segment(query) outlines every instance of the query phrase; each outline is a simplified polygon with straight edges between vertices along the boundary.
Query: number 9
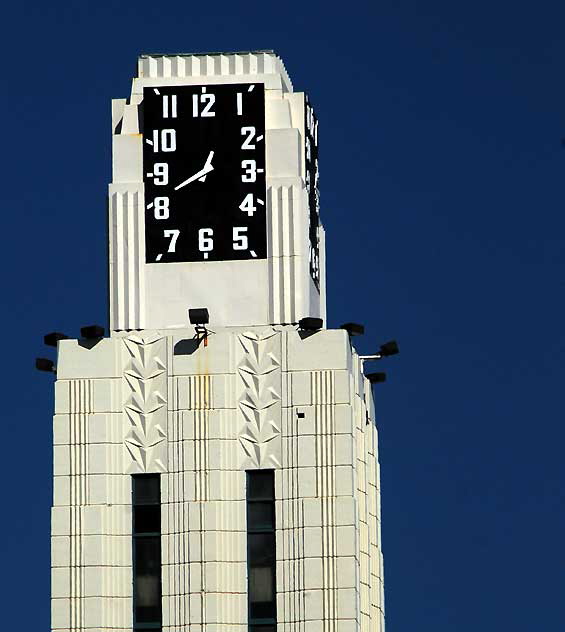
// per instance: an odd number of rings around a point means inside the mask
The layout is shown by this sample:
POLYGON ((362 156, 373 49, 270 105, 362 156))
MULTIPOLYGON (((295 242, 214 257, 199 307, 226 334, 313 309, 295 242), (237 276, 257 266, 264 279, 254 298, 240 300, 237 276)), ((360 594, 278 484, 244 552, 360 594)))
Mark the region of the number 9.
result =
POLYGON ((155 163, 153 173, 155 177, 154 184, 157 185, 168 185, 168 163, 155 163))

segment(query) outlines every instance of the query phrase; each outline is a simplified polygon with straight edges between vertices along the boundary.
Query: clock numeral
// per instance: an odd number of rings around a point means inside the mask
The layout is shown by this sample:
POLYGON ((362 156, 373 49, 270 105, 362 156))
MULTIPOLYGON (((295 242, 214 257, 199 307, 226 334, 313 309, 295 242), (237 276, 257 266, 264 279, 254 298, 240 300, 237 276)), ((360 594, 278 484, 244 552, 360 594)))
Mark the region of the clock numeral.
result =
POLYGON ((169 197, 156 197, 154 200, 154 215, 155 219, 160 220, 169 218, 169 197))
POLYGON ((176 229, 172 229, 168 230, 164 230, 164 238, 170 238, 170 242, 168 248, 168 253, 175 253, 176 243, 180 233, 180 230, 176 229))
MULTIPOLYGON (((251 192, 245 196, 243 202, 239 206, 240 210, 247 213, 251 218, 257 209, 254 203, 254 196, 251 192)), ((258 200, 259 203, 263 204, 262 200, 258 200)))
POLYGON ((262 172, 262 169, 257 169, 256 162, 255 160, 243 160, 241 164, 242 169, 246 172, 242 174, 241 179, 242 182, 256 182, 256 177, 258 172, 262 172))
POLYGON ((177 118, 177 95, 165 95, 162 97, 163 113, 163 118, 177 118))
POLYGON ((310 244, 310 268, 312 276, 315 281, 319 281, 319 255, 317 251, 310 244))
POLYGON ((199 95, 195 93, 192 97, 193 106, 192 113, 192 117, 215 117, 215 112, 211 109, 215 102, 215 95, 211 93, 203 93, 199 95))
POLYGON ((208 253, 213 250, 214 245, 213 240, 213 229, 209 228, 203 228, 198 231, 198 241, 199 251, 203 253, 204 260, 208 258, 208 253))
POLYGON ((247 227, 233 227, 233 250, 248 250, 248 237, 246 233, 248 229, 247 227))
POLYGON ((154 184, 162 186, 167 185, 169 180, 168 169, 168 163, 155 163, 153 168, 153 172, 146 175, 149 177, 154 177, 154 184))
POLYGON ((318 123, 315 117, 313 107, 308 104, 306 112, 306 124, 307 130, 313 138, 315 143, 317 144, 318 132, 318 123))
POLYGON ((256 131, 255 127, 249 126, 251 127, 241 127, 241 135, 247 136, 242 145, 241 149, 247 150, 247 149, 251 150, 255 149, 255 144, 251 144, 251 141, 255 138, 256 131))
MULTIPOLYGON (((237 115, 241 116, 243 113, 243 93, 239 92, 237 93, 236 93, 237 115)), ((250 84, 248 87, 248 92, 252 92, 255 87, 255 84, 250 84)))
POLYGON ((153 146, 153 151, 156 153, 160 151, 165 152, 174 152, 176 149, 176 130, 172 129, 164 129, 159 132, 159 130, 153 130, 153 140, 146 139, 147 143, 153 146))

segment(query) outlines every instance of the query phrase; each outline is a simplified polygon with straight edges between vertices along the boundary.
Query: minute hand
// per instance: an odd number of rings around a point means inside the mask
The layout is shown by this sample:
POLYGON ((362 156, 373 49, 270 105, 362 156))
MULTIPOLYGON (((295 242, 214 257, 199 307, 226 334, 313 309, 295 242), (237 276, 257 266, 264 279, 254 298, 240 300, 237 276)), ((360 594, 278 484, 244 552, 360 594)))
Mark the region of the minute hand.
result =
POLYGON ((210 152, 210 154, 204 166, 204 168, 181 183, 174 188, 174 190, 178 190, 192 182, 201 178, 209 173, 214 170, 214 168, 211 163, 211 160, 213 156, 214 152, 210 152))

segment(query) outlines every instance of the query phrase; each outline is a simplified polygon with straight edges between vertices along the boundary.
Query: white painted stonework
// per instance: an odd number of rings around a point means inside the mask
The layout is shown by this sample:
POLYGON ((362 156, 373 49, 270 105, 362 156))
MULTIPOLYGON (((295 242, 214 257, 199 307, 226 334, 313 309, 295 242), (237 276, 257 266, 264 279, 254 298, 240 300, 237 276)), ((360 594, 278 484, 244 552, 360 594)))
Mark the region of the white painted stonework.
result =
POLYGON ((363 374, 362 364, 345 330, 298 331, 293 323, 303 316, 326 316, 323 240, 321 246, 321 293, 316 290, 308 270, 308 213, 302 159, 304 94, 294 92, 281 60, 271 53, 141 58, 131 98, 113 103, 114 175, 110 190, 110 282, 111 336, 92 343, 68 339, 59 341, 54 420, 54 494, 52 514, 52 630, 132 632, 132 473, 161 473, 162 629, 168 632, 247 632, 246 470, 267 469, 275 471, 277 632, 384 632, 384 612, 378 443, 371 386, 363 374), (136 110, 144 84, 247 82, 251 76, 267 85, 269 254, 266 261, 145 264, 140 140, 136 110), (187 307, 205 307, 211 312, 210 332, 206 346, 187 323, 187 307))
POLYGON ((54 424, 55 491, 52 523, 53 563, 53 630, 132 630, 131 571, 131 472, 162 472, 163 629, 219 632, 228 629, 244 631, 247 622, 245 470, 260 468, 276 469, 278 630, 384 631, 377 438, 370 385, 360 372, 360 362, 344 330, 322 330, 303 339, 294 327, 220 328, 193 352, 193 331, 134 333, 102 340, 89 350, 74 340, 60 341, 54 424))
POLYGON ((320 316, 325 320, 325 248, 323 227, 320 227, 320 294, 309 276, 308 226, 309 214, 305 181, 304 148, 304 92, 294 92, 282 61, 273 53, 247 53, 226 55, 151 56, 141 58, 129 99, 115 99, 112 108, 113 154, 113 181, 109 188, 110 278, 110 317, 112 330, 179 328, 186 326, 188 307, 208 306, 212 326, 260 325, 297 322, 303 316, 320 316), (144 223, 145 208, 142 161, 143 139, 139 129, 139 107, 143 98, 143 88, 149 86, 249 83, 263 83, 265 87, 268 255, 267 260, 155 264, 145 262, 144 223))

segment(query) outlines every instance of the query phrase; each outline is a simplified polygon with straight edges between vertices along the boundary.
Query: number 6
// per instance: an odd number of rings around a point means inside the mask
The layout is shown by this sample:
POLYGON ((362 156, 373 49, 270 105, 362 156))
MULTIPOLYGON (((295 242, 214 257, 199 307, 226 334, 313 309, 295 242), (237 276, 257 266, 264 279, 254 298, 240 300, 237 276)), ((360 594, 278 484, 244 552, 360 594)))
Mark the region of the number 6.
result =
POLYGON ((210 252, 213 248, 213 229, 209 228, 203 228, 198 231, 199 251, 204 252, 210 252))

